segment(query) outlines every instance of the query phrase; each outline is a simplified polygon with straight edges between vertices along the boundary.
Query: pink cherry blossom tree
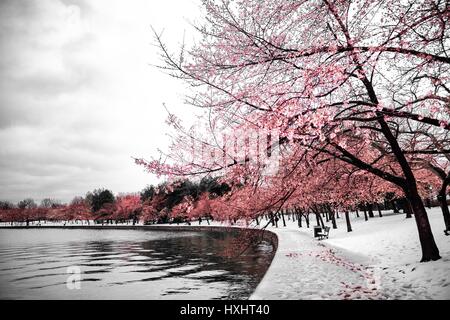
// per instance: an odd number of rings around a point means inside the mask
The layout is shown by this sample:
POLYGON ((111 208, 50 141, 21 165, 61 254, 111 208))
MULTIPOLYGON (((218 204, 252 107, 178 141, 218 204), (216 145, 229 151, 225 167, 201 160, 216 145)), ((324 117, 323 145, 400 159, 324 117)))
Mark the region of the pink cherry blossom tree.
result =
MULTIPOLYGON (((186 81, 195 88, 195 95, 189 99, 192 104, 209 110, 206 121, 208 130, 203 132, 183 129, 178 119, 172 114, 169 121, 180 133, 167 157, 171 162, 136 160, 156 174, 183 175, 226 171, 226 176, 250 185, 259 179, 261 168, 243 169, 248 159, 238 160, 230 156, 219 139, 218 132, 234 131, 249 132, 256 128, 268 133, 276 131, 289 153, 298 156, 285 158, 296 163, 309 159, 311 165, 328 157, 349 165, 357 171, 368 173, 388 182, 404 194, 416 220, 422 251, 422 261, 436 260, 440 258, 420 193, 412 161, 408 155, 410 138, 407 131, 417 131, 418 126, 436 131, 439 142, 450 128, 449 119, 449 76, 450 60, 447 49, 450 40, 448 30, 449 10, 445 2, 424 0, 412 2, 363 0, 359 1, 314 1, 243 0, 239 1, 204 1, 207 16, 204 24, 197 27, 203 39, 190 49, 182 49, 180 54, 172 54, 159 35, 155 33, 164 63, 162 67, 171 74, 186 81), (198 157, 187 160, 186 153, 195 146, 203 150, 198 157), (223 161, 218 161, 217 155, 222 155, 223 161)), ((228 209, 230 216, 247 209, 228 209)), ((291 197, 295 191, 291 194, 282 192, 278 200, 291 197)), ((353 197, 340 197, 348 202, 353 197)), ((427 151, 419 149, 415 153, 427 151)))

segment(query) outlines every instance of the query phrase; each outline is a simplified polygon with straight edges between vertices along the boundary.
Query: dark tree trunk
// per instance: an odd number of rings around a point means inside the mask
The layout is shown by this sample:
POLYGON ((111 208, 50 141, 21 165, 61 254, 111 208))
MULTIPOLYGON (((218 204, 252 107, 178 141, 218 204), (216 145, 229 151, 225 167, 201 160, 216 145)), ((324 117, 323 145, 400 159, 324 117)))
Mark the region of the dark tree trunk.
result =
POLYGON ((383 206, 385 210, 389 210, 390 209, 389 206, 389 202, 385 197, 383 200, 383 206))
POLYGON ((357 218, 359 218, 360 217, 358 209, 356 209, 356 212, 355 210, 357 218))
POLYGON ((302 215, 300 214, 297 215, 298 227, 301 228, 302 228, 302 215))
POLYGON ((333 229, 337 229, 336 219, 335 217, 335 213, 332 208, 330 204, 327 204, 326 207, 326 209, 332 223, 332 227, 333 229))
MULTIPOLYGON (((416 180, 409 163, 403 151, 400 146, 396 136, 392 132, 382 113, 377 111, 376 110, 377 121, 380 126, 380 130, 383 134, 391 147, 392 152, 403 172, 404 179, 398 179, 392 176, 390 179, 403 189, 409 201, 416 220, 422 252, 422 257, 421 261, 427 261, 440 259, 439 251, 435 242, 429 222, 427 214, 421 198, 419 195, 416 180)), ((370 80, 365 76, 363 76, 362 81, 367 90, 367 92, 372 103, 378 105, 379 103, 377 96, 370 80)))
POLYGON ((446 190, 447 186, 448 185, 444 184, 441 189, 438 195, 438 199, 444 219, 445 227, 445 233, 447 236, 449 231, 450 233, 450 213, 447 202, 446 195, 446 190))
POLYGON ((323 219, 320 213, 316 212, 317 224, 317 225, 322 227, 323 229, 325 226, 323 220, 323 219))
POLYGON ((332 228, 335 229, 337 229, 337 225, 335 216, 334 212, 330 212, 331 220, 332 224, 332 228))
POLYGON ((349 211, 347 210, 345 210, 345 217, 347 228, 347 232, 352 232, 352 229, 349 215, 349 211))
POLYGON ((380 206, 379 202, 378 204, 377 202, 377 206, 379 217, 383 217, 382 212, 380 206))
POLYGON ((391 203, 393 210, 394 213, 399 213, 399 209, 396 204, 394 200, 392 200, 391 203))
POLYGON ((367 211, 364 206, 364 217, 365 221, 368 221, 368 218, 367 211))
POLYGON ((368 213, 368 214, 370 218, 374 218, 374 215, 372 205, 370 202, 368 205, 367 203, 368 213))
POLYGON ((412 210, 410 202, 408 199, 405 199, 404 202, 404 210, 406 214, 406 218, 412 218, 412 210))
POLYGON ((307 226, 308 229, 310 227, 309 214, 308 212, 306 215, 304 215, 307 226))
POLYGON ((412 210, 414 214, 415 220, 418 228, 420 241, 422 250, 422 257, 421 262, 431 261, 432 260, 434 261, 440 259, 439 251, 435 242, 430 225, 426 210, 422 201, 422 200, 417 191, 417 188, 410 188, 407 193, 407 197, 412 210))
POLYGON ((275 221, 274 217, 272 213, 270 213, 269 217, 270 215, 270 221, 273 227, 274 225, 275 227, 275 221))
POLYGON ((433 208, 432 207, 431 205, 431 201, 430 197, 427 197, 426 200, 426 204, 429 209, 433 208))
POLYGON ((282 209, 280 213, 282 218, 283 224, 283 226, 286 227, 286 223, 283 211, 282 209))

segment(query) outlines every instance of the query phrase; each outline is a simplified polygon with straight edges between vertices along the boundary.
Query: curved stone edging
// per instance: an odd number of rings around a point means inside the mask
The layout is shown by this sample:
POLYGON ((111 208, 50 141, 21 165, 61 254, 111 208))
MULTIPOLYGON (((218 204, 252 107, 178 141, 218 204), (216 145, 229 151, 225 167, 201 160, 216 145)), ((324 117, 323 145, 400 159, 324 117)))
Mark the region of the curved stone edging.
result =
POLYGON ((263 233, 263 239, 270 241, 275 248, 276 249, 278 245, 278 236, 273 232, 268 230, 249 228, 238 226, 229 226, 221 225, 217 226, 183 225, 165 225, 159 224, 157 225, 132 225, 128 226, 106 225, 101 226, 95 225, 68 225, 64 226, 62 225, 38 226, 34 225, 30 226, 0 226, 0 230, 3 229, 79 229, 100 230, 104 229, 111 230, 143 230, 166 231, 171 231, 175 230, 182 231, 218 231, 219 229, 236 230, 251 230, 252 232, 263 233))

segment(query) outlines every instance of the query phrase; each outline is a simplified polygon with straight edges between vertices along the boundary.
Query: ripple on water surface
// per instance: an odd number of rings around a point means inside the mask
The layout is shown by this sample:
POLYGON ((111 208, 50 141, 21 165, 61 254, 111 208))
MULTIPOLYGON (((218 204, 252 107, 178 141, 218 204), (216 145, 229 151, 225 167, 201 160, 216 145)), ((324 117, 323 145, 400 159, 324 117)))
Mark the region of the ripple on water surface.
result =
POLYGON ((229 251, 233 253, 237 235, 228 232, 216 231, 206 232, 123 230, 43 229, 7 229, 2 229, 0 233, 0 299, 206 299, 246 299, 254 290, 270 264, 275 250, 270 243, 264 242, 248 248, 244 253, 237 256, 230 256, 229 251), (68 289, 67 283, 69 267, 79 267, 81 271, 80 289, 68 289))

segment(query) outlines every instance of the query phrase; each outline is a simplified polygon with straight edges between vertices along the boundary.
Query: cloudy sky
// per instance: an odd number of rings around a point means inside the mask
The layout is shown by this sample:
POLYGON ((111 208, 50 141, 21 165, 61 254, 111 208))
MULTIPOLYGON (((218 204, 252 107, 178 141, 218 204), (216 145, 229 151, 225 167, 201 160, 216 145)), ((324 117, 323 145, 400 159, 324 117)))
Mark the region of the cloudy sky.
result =
POLYGON ((164 37, 175 49, 185 33, 188 43, 193 31, 188 22, 198 20, 200 0, 167 0, 161 1, 133 0, 1 0, 0 5, 0 200, 16 201, 30 196, 38 200, 49 197, 65 201, 99 187, 109 188, 114 192, 133 192, 158 181, 133 163, 132 156, 149 158, 167 144, 164 103, 175 112, 186 112, 187 106, 183 106, 183 85, 150 65, 159 63, 150 26, 158 30, 164 29, 164 37))

